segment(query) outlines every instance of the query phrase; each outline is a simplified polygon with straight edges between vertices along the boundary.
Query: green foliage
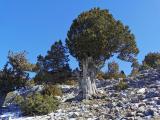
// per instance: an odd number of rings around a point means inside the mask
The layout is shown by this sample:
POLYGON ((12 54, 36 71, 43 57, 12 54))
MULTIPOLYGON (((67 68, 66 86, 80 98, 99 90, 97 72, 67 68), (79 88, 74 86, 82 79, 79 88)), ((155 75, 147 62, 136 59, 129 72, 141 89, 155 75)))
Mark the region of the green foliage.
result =
POLYGON ((37 65, 39 69, 37 76, 35 77, 35 81, 38 82, 55 83, 63 83, 65 79, 69 78, 71 75, 71 71, 72 71, 70 67, 69 66, 68 61, 69 61, 68 57, 69 57, 67 54, 67 50, 63 45, 61 41, 62 40, 59 40, 52 45, 50 50, 48 51, 46 56, 44 57, 40 55, 38 56, 38 60, 37 65))
POLYGON ((124 71, 122 70, 119 74, 119 78, 126 78, 126 75, 124 71))
POLYGON ((126 78, 126 75, 121 73, 115 73, 117 74, 112 73, 114 74, 110 73, 105 73, 103 77, 105 79, 113 79, 126 78))
POLYGON ((108 73, 111 74, 118 74, 119 72, 119 67, 118 63, 117 63, 114 61, 110 62, 108 64, 108 73))
POLYGON ((28 72, 33 70, 32 69, 36 66, 34 65, 29 63, 27 59, 26 58, 26 53, 25 51, 23 52, 14 53, 10 51, 9 50, 8 57, 8 62, 7 62, 2 70, 1 72, 0 70, 0 93, 2 94, 6 94, 11 91, 15 91, 14 90, 19 88, 24 87, 26 86, 26 82, 29 80, 29 76, 28 72))
POLYGON ((68 65, 68 61, 69 61, 66 48, 64 47, 60 39, 59 41, 57 41, 52 45, 50 50, 48 51, 46 56, 44 57, 40 55, 39 57, 38 55, 38 63, 37 63, 40 68, 48 72, 49 72, 53 73, 61 69, 66 66, 67 63, 68 65))
POLYGON ((35 94, 31 96, 29 96, 23 101, 24 100, 20 101, 20 103, 19 104, 22 111, 24 115, 43 115, 47 114, 51 112, 53 112, 58 108, 59 102, 52 96, 46 95, 42 95, 39 93, 35 94))
POLYGON ((25 52, 14 53, 10 51, 9 50, 8 58, 8 62, 11 67, 10 69, 12 69, 14 80, 15 78, 15 86, 13 86, 17 88, 24 87, 25 87, 25 84, 28 79, 29 81, 29 75, 26 71, 30 70, 30 65, 31 65, 26 58, 26 52, 24 51, 25 52))
POLYGON ((17 52, 15 52, 9 51, 8 56, 8 62, 11 66, 13 69, 14 70, 18 73, 16 74, 20 74, 21 71, 22 73, 21 74, 25 71, 32 71, 33 68, 34 70, 35 65, 34 64, 30 64, 27 59, 26 56, 27 52, 25 51, 15 53, 17 52))
POLYGON ((132 61, 134 57, 138 54, 139 50, 136 46, 135 38, 131 31, 130 31, 128 26, 124 26, 119 20, 115 20, 108 10, 102 10, 98 8, 94 8, 90 10, 85 12, 84 12, 77 17, 73 22, 67 35, 66 43, 72 56, 74 57, 80 62, 89 57, 91 57, 97 66, 98 65, 102 65, 105 60, 110 58, 113 54, 117 53, 119 59, 127 61, 132 61))
POLYGON ((15 97, 13 101, 13 103, 19 105, 24 102, 24 98, 20 95, 19 95, 15 97))
POLYGON ((69 85, 75 85, 79 82, 78 81, 73 79, 70 79, 66 80, 64 84, 69 85))
POLYGON ((33 80, 28 80, 27 82, 26 80, 25 87, 30 87, 28 88, 35 86, 35 81, 33 80))
POLYGON ((153 67, 151 67, 144 62, 143 63, 140 67, 139 71, 146 70, 151 68, 153 67))
POLYGON ((124 90, 128 88, 128 84, 123 80, 120 80, 119 84, 116 86, 117 90, 124 90))
POLYGON ((97 74, 96 78, 99 80, 104 80, 105 78, 105 73, 101 71, 97 74))
POLYGON ((4 67, 2 71, 0 71, 0 94, 4 95, 11 91, 12 91, 16 88, 13 88, 17 86, 14 76, 14 74, 11 68, 8 68, 8 62, 4 67))
POLYGON ((43 90, 42 94, 52 96, 62 96, 62 90, 56 85, 46 85, 44 90, 43 90))
POLYGON ((151 67, 152 68, 158 68, 160 65, 160 53, 150 53, 146 55, 143 61, 143 66, 141 67, 145 68, 143 69, 151 67))
POLYGON ((124 71, 119 72, 119 67, 118 63, 117 63, 114 61, 110 62, 108 64, 108 72, 103 75, 103 78, 106 79, 115 79, 122 78, 126 78, 126 76, 124 72, 124 71))
POLYGON ((42 84, 46 82, 47 81, 52 81, 53 80, 53 76, 50 74, 46 72, 40 72, 38 73, 37 73, 34 79, 35 83, 38 84, 42 84))
POLYGON ((122 71, 117 73, 113 73, 113 74, 108 72, 106 73, 101 72, 97 74, 97 79, 101 80, 112 79, 117 79, 118 80, 120 78, 124 78, 122 79, 126 78, 126 76, 124 72, 122 71))

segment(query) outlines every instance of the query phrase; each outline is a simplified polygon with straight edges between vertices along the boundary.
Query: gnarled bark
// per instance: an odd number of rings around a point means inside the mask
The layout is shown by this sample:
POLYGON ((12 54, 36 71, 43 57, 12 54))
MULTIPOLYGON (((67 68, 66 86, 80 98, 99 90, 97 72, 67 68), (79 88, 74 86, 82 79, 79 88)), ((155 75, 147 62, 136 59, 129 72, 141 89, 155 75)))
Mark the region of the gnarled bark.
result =
POLYGON ((84 99, 88 99, 92 97, 94 94, 95 96, 97 92, 96 83, 96 68, 95 68, 93 63, 92 58, 88 58, 82 61, 82 76, 80 84, 80 87, 82 91, 83 97, 84 99))

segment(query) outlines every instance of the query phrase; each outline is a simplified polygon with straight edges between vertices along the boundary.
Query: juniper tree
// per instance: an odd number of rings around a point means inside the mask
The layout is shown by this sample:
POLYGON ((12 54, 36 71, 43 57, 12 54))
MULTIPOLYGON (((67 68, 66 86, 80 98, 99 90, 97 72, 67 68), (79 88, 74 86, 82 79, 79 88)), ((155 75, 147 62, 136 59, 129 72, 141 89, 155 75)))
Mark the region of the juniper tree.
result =
POLYGON ((114 61, 110 62, 108 64, 108 71, 105 75, 107 79, 114 79, 112 78, 117 79, 121 76, 120 75, 119 67, 118 63, 117 63, 114 61))
POLYGON ((119 74, 119 67, 118 63, 117 63, 114 61, 110 62, 108 64, 108 73, 113 74, 119 74))
POLYGON ((156 52, 158 53, 153 52, 155 53, 148 53, 145 57, 143 61, 143 66, 147 66, 153 68, 158 68, 160 65, 160 53, 156 52))
POLYGON ((14 75, 15 83, 15 88, 25 87, 25 83, 26 83, 28 79, 29 81, 29 72, 33 72, 35 68, 35 65, 30 63, 29 62, 27 58, 26 59, 27 52, 25 51, 19 52, 15 52, 9 51, 8 55, 8 59, 9 69, 11 69, 14 75))
POLYGON ((3 94, 7 94, 9 92, 22 87, 25 87, 25 85, 27 81, 28 79, 29 81, 29 76, 28 72, 33 70, 34 65, 29 63, 26 57, 26 53, 25 51, 16 53, 9 51, 8 56, 8 60, 4 67, 0 72, 0 93, 3 94))
POLYGON ((108 71, 104 74, 104 78, 107 79, 114 79, 118 80, 120 78, 126 78, 125 72, 122 70, 120 72, 119 68, 119 64, 117 62, 113 61, 111 62, 109 62, 108 65, 108 71))
POLYGON ((74 19, 72 24, 68 32, 66 40, 67 47, 68 47, 71 55, 76 58, 79 63, 83 67, 80 67, 82 71, 82 76, 80 89, 81 89, 83 94, 83 98, 89 98, 97 93, 97 91, 95 83, 96 74, 99 70, 104 64, 106 60, 107 60, 114 55, 117 54, 118 58, 122 60, 131 62, 133 58, 137 55, 139 51, 136 45, 135 37, 134 36, 131 32, 128 26, 125 26, 121 21, 117 20, 110 14, 108 10, 102 10, 98 8, 94 8, 90 10, 82 13, 75 19, 74 19))

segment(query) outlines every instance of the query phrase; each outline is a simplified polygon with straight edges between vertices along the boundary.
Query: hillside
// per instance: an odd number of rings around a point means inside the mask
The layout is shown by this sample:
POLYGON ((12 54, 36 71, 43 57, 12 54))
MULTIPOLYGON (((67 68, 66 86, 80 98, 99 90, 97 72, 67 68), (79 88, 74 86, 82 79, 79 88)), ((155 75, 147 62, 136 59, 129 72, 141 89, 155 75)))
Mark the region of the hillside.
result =
MULTIPOLYGON (((118 80, 97 80, 96 83, 98 87, 99 92, 98 97, 93 98, 95 99, 79 101, 75 99, 71 99, 78 95, 78 87, 74 86, 68 86, 62 85, 64 94, 61 99, 60 97, 61 103, 59 109, 55 112, 48 115, 43 116, 29 117, 20 117, 13 119, 16 120, 70 120, 159 120, 160 116, 160 70, 152 69, 149 70, 141 71, 141 73, 134 77, 129 77, 125 80, 128 84, 128 88, 120 91, 116 89, 116 87, 119 82, 118 80)), ((2 119, 3 114, 0 118, 2 119)))

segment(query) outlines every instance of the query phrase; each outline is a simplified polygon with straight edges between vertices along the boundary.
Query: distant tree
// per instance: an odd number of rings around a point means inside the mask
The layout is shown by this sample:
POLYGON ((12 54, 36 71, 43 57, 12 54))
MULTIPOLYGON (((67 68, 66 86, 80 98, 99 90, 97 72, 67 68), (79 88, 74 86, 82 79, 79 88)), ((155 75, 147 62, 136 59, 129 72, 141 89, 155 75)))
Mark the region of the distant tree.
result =
POLYGON ((115 20, 108 10, 102 10, 98 8, 94 8, 90 10, 82 13, 74 20, 67 35, 66 43, 69 49, 71 55, 76 58, 81 66, 80 67, 82 71, 82 76, 83 76, 81 80, 80 89, 82 90, 83 98, 89 98, 93 96, 91 95, 96 95, 97 91, 95 83, 95 81, 97 73, 104 64, 106 60, 107 60, 114 55, 117 54, 119 59, 131 62, 136 55, 137 55, 139 51, 136 45, 135 39, 134 35, 130 31, 128 26, 124 26, 119 20, 115 20))
POLYGON ((106 75, 108 74, 102 71, 99 71, 97 74, 96 78, 99 80, 103 80, 107 79, 108 76, 106 75))
POLYGON ((25 87, 25 82, 26 84, 27 80, 29 80, 29 74, 28 72, 32 71, 34 69, 35 65, 29 63, 26 57, 26 53, 27 55, 26 51, 24 51, 16 53, 9 51, 8 58, 8 62, 10 66, 13 71, 14 75, 15 80, 16 79, 15 83, 16 81, 15 85, 16 83, 16 88, 25 87))
POLYGON ((144 62, 142 63, 144 64, 140 65, 139 71, 148 70, 146 69, 151 69, 153 67, 151 67, 144 62))
POLYGON ((57 81, 55 82, 61 82, 60 80, 63 80, 68 78, 71 74, 71 68, 70 68, 68 63, 69 59, 67 54, 67 50, 65 46, 64 47, 61 41, 62 40, 60 40, 58 41, 57 41, 52 45, 50 50, 48 51, 46 56, 44 57, 40 55, 38 56, 38 60, 37 65, 39 69, 39 71, 37 75, 38 79, 40 76, 40 79, 44 80, 46 82, 54 82, 56 81, 54 80, 59 80, 57 81))
POLYGON ((5 65, 4 67, 0 72, 0 91, 4 94, 5 94, 16 89, 23 87, 25 87, 25 85, 27 81, 28 79, 29 81, 29 75, 28 71, 33 71, 31 70, 35 67, 32 63, 31 65, 26 58, 26 53, 25 51, 16 53, 9 51, 8 56, 8 61, 5 65))
POLYGON ((111 61, 113 62, 108 63, 108 73, 111 74, 118 74, 119 72, 119 67, 118 63, 115 62, 115 61, 111 61))
POLYGON ((121 71, 119 71, 119 67, 118 63, 117 63, 114 61, 110 62, 108 64, 108 72, 104 74, 104 78, 107 79, 115 79, 122 78, 126 78, 126 76, 123 70, 121 71))
POLYGON ((118 79, 120 74, 119 70, 119 66, 118 63, 117 63, 114 61, 110 62, 108 64, 108 71, 105 76, 105 79, 118 79))
POLYGON ((156 52, 158 53, 148 53, 145 57, 143 61, 143 65, 153 68, 158 68, 160 65, 160 53, 156 52))

